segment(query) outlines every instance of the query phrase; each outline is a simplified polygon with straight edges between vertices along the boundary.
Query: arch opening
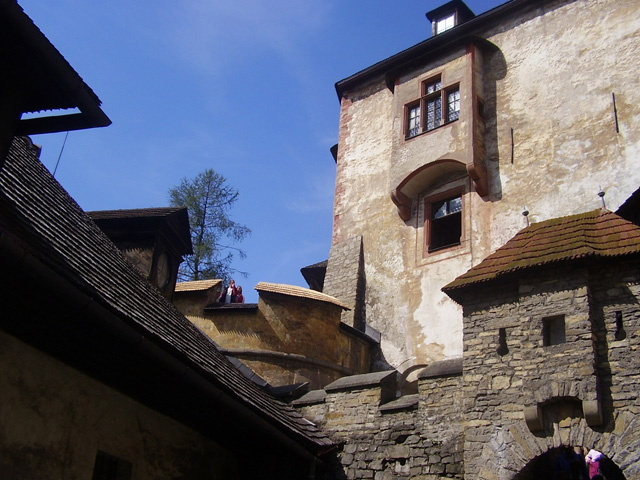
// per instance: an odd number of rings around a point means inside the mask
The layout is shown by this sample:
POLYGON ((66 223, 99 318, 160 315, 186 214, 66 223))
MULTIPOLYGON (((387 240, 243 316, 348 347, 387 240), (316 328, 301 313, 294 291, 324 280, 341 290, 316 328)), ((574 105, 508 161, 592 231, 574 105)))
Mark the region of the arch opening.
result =
POLYGON ((626 480, 625 476, 621 470, 612 460, 602 453, 580 446, 565 446, 550 449, 529 461, 521 471, 514 476, 512 480, 538 480, 542 479, 557 480, 626 480), (592 461, 595 457, 598 461, 592 461))

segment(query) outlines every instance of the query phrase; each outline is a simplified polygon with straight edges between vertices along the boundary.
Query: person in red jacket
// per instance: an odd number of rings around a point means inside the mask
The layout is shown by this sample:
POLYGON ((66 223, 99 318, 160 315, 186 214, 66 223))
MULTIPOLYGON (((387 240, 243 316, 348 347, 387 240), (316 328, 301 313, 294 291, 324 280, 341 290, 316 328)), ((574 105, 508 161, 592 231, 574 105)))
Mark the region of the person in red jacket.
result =
POLYGON ((235 301, 235 303, 244 303, 244 297, 242 293, 242 288, 243 287, 239 286, 237 288, 237 293, 235 301))

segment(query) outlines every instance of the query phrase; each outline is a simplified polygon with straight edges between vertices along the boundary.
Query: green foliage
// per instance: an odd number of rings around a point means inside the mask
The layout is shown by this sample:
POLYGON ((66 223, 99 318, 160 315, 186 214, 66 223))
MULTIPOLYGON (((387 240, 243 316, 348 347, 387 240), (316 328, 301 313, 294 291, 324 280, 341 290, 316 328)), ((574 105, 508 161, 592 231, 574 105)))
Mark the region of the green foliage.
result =
POLYGON ((231 220, 229 216, 229 211, 238 198, 238 192, 227 184, 225 177, 217 173, 212 169, 208 169, 191 179, 183 178, 180 185, 169 190, 170 206, 187 207, 188 211, 194 253, 186 257, 180 268, 178 276, 181 281, 221 278, 226 284, 233 274, 247 275, 231 267, 235 253, 243 258, 247 255, 234 245, 252 233, 250 229, 231 220))

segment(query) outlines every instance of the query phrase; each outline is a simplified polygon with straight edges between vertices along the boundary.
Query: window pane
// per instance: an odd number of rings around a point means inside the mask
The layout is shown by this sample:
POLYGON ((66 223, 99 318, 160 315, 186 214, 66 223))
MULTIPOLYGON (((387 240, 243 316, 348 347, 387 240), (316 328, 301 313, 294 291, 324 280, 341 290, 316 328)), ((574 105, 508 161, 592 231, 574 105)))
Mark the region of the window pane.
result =
POLYGON ((459 90, 453 90, 448 93, 448 102, 447 121, 453 121, 459 119, 460 103, 460 94, 459 90))
POLYGON ((440 201, 442 202, 437 202, 432 205, 433 216, 434 220, 436 218, 440 218, 447 215, 447 202, 445 201, 440 201))
POLYGON ((407 136, 412 137, 416 135, 420 132, 420 107, 421 106, 417 105, 409 109, 409 114, 407 136))
POLYGON ((430 94, 438 91, 442 88, 440 79, 439 79, 425 85, 425 94, 430 94))
POLYGON ((448 213, 453 213, 458 212, 462 210, 462 202, 461 197, 457 197, 450 200, 449 200, 448 204, 449 208, 448 209, 448 213))
POLYGON ((454 24, 454 13, 449 16, 444 18, 437 21, 436 29, 436 33, 441 33, 449 29, 453 28, 454 24))
POLYGON ((427 108, 427 118, 426 129, 429 130, 433 129, 437 127, 441 124, 441 98, 439 97, 434 99, 433 99, 426 102, 427 108))

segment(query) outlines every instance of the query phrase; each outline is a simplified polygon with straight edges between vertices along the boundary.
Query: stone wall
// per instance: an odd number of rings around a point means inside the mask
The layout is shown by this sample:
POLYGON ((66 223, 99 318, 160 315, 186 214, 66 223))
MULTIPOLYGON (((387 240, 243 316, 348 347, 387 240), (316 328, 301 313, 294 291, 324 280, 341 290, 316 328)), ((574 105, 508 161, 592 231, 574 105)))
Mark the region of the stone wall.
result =
POLYGON ((434 480, 448 478, 462 479, 464 474, 462 462, 463 458, 461 377, 460 365, 452 371, 432 371, 420 376, 418 394, 396 398, 396 387, 397 371, 388 371, 343 378, 327 386, 324 390, 311 392, 294 403, 304 416, 318 425, 336 442, 340 443, 341 449, 337 455, 333 479, 371 479, 375 480, 408 479, 434 480))
POLYGON ((476 289, 465 303, 464 331, 465 471, 470 479, 510 479, 537 457, 563 445, 599 450, 619 466, 627 478, 636 478, 640 472, 638 425, 638 388, 640 361, 634 353, 640 344, 640 286, 639 262, 566 268, 549 268, 534 274, 523 275, 507 284, 476 289), (543 319, 564 315, 566 342, 545 346, 543 319))
POLYGON ((323 289, 323 293, 333 296, 351 307, 351 310, 343 311, 341 317, 343 322, 361 331, 365 331, 366 315, 364 296, 366 284, 364 269, 364 255, 362 241, 362 237, 357 236, 332 247, 327 266, 323 289))

